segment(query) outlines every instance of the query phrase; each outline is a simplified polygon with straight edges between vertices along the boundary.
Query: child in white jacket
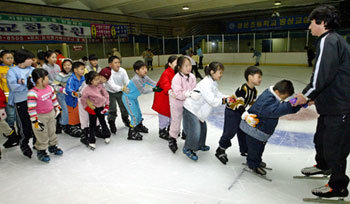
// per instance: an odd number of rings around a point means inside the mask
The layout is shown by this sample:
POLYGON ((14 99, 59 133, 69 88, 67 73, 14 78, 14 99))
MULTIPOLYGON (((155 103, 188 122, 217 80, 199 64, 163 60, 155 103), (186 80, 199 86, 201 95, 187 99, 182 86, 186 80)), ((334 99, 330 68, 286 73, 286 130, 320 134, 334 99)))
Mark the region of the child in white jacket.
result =
POLYGON ((205 145, 206 140, 207 128, 205 121, 211 112, 212 108, 229 102, 231 103, 234 99, 230 98, 226 98, 220 93, 218 89, 218 85, 216 81, 220 80, 223 74, 224 68, 223 64, 216 62, 212 62, 209 66, 205 67, 205 71, 206 77, 198 83, 194 90, 202 95, 201 96, 198 101, 190 97, 185 99, 183 114, 183 127, 185 132, 187 136, 185 144, 183 149, 183 153, 187 155, 191 159, 195 161, 199 159, 195 152, 198 150, 207 151, 211 148, 205 145))

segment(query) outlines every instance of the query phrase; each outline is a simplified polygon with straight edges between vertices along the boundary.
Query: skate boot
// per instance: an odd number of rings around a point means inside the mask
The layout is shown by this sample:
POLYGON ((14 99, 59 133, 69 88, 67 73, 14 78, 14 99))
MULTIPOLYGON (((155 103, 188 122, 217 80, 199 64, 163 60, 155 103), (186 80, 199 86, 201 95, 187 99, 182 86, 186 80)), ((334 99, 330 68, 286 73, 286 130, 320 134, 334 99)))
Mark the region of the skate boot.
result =
POLYGON ((135 128, 136 131, 144 133, 148 133, 148 131, 149 133, 148 128, 145 127, 142 123, 142 122, 138 124, 135 128))
POLYGON ((189 149, 183 148, 183 152, 186 156, 194 161, 197 161, 198 159, 198 157, 194 151, 189 149))
POLYGON ((319 197, 328 198, 339 197, 343 198, 347 197, 349 193, 347 189, 346 188, 339 190, 332 189, 327 183, 326 185, 316 188, 312 190, 312 194, 319 197))
POLYGON ((267 166, 267 164, 266 163, 262 161, 260 164, 261 169, 262 168, 266 168, 267 166))
POLYGON ((21 145, 20 148, 24 156, 28 156, 26 157, 31 158, 32 154, 32 151, 28 144, 24 145, 21 145))
POLYGON ((96 147, 95 143, 89 143, 88 146, 91 150, 95 150, 96 148, 96 147))
POLYGON ((169 141, 168 139, 169 145, 168 145, 170 149, 174 154, 176 152, 178 148, 176 139, 172 137, 169 137, 169 141))
POLYGON ((226 165, 226 164, 228 161, 227 154, 225 152, 226 149, 222 148, 223 147, 218 147, 216 151, 215 155, 222 163, 226 165))
POLYGON ((209 151, 210 150, 210 146, 205 145, 200 147, 199 146, 198 150, 205 151, 209 151))
POLYGON ((115 123, 116 122, 111 120, 109 121, 108 122, 110 129, 111 133, 116 134, 117 130, 115 123))
POLYGON ((310 167, 306 167, 301 170, 301 173, 305 175, 305 176, 318 175, 316 174, 330 175, 331 171, 330 173, 330 170, 327 171, 319 169, 318 166, 317 168, 315 164, 314 166, 310 167))
POLYGON ((19 137, 16 133, 15 130, 12 130, 10 134, 6 137, 8 137, 7 141, 2 145, 6 148, 10 148, 18 145, 19 143, 19 137))
POLYGON ((134 129, 136 128, 131 128, 130 126, 128 134, 128 138, 126 139, 131 140, 142 140, 142 136, 143 137, 139 132, 134 129))
POLYGON ((123 117, 122 120, 125 126, 126 127, 130 127, 130 122, 128 118, 129 117, 123 117))
POLYGON ((51 146, 49 146, 48 151, 53 154, 56 155, 60 156, 61 155, 63 154, 63 151, 55 145, 51 146))
POLYGON ((49 162, 50 160, 50 158, 46 152, 46 150, 38 150, 37 152, 37 156, 38 160, 42 161, 43 162, 49 162))
POLYGON ((252 169, 253 172, 259 175, 263 175, 262 176, 266 175, 266 172, 263 168, 259 167, 255 168, 251 168, 250 167, 248 168, 252 169))
POLYGON ((83 132, 79 126, 70 126, 69 135, 73 137, 78 137, 80 138, 82 136, 83 132))
POLYGON ((99 138, 103 138, 104 140, 105 136, 104 138, 103 133, 101 126, 99 125, 100 126, 96 126, 95 136, 99 138))
POLYGON ((169 133, 166 128, 162 129, 159 129, 159 136, 161 139, 168 140, 169 138, 169 133))
POLYGON ((187 137, 183 130, 182 129, 182 134, 181 139, 186 140, 186 136, 187 137))

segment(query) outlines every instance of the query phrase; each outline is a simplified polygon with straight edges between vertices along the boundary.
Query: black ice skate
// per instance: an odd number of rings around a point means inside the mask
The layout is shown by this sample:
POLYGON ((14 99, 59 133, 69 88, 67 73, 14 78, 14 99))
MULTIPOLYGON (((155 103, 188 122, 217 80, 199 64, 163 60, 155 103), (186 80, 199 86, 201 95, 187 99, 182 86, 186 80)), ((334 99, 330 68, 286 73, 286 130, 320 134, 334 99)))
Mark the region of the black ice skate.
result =
POLYGON ((109 121, 108 122, 110 129, 111 133, 116 134, 117 130, 115 123, 116 122, 111 120, 109 121))
POLYGON ((24 156, 28 156, 26 157, 31 158, 32 154, 32 151, 28 144, 24 145, 21 145, 20 148, 24 156))
POLYGON ((142 140, 142 136, 143 137, 139 132, 134 129, 136 128, 131 128, 130 126, 128 134, 128 138, 126 139, 131 140, 142 140))
POLYGON ((10 135, 7 136, 8 139, 7 140, 3 145, 5 148, 10 148, 18 145, 19 143, 19 139, 20 139, 18 135, 16 134, 15 130, 12 130, 10 134, 10 135))
POLYGON ((349 193, 347 189, 346 188, 344 189, 339 190, 333 189, 326 184, 326 185, 313 189, 312 192, 313 195, 318 196, 318 198, 304 198, 303 201, 308 202, 330 203, 345 203, 349 204, 350 203, 349 201, 345 201, 344 198, 348 196, 349 193), (338 200, 337 200, 333 198, 338 198, 338 200), (329 199, 324 199, 327 198, 329 199))
POLYGON ((63 151, 55 145, 51 146, 49 146, 48 151, 53 154, 56 155, 60 156, 63 155, 63 151))
POLYGON ((148 133, 149 132, 148 128, 143 125, 142 122, 138 124, 135 128, 136 131, 144 133, 148 133))
POLYGON ((169 138, 169 133, 166 128, 162 128, 164 129, 159 129, 159 136, 161 139, 168 140, 169 138))
POLYGON ((168 139, 169 145, 168 145, 170 149, 174 154, 176 152, 178 148, 176 139, 172 137, 169 137, 169 141, 168 139))
POLYGON ((228 161, 227 154, 225 153, 225 149, 220 147, 218 147, 216 151, 215 155, 219 160, 221 162, 226 165, 226 164, 228 161))

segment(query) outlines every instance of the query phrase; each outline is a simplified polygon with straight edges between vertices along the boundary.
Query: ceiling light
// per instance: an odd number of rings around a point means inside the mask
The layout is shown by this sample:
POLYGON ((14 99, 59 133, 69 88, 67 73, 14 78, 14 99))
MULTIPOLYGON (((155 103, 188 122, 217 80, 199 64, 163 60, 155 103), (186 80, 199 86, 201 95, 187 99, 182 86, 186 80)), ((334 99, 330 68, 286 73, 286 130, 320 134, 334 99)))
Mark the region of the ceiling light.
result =
POLYGON ((280 6, 281 5, 281 1, 275 1, 274 4, 276 6, 280 6))
POLYGON ((189 7, 187 6, 183 6, 183 8, 181 9, 185 10, 189 10, 189 7))

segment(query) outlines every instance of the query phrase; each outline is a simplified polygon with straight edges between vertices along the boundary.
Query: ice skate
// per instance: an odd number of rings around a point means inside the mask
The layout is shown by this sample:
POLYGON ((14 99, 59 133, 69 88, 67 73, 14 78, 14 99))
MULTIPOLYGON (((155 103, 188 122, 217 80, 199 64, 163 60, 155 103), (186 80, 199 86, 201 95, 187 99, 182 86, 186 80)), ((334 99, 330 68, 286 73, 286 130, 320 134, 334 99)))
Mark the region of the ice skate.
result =
POLYGON ((219 161, 226 165, 226 164, 228 161, 227 154, 225 153, 225 149, 221 147, 218 147, 216 151, 215 155, 218 159, 219 161))
POLYGON ((174 153, 176 152, 178 148, 177 144, 177 140, 175 138, 171 137, 169 137, 169 141, 168 139, 169 143, 169 145, 168 145, 171 151, 174 153))

